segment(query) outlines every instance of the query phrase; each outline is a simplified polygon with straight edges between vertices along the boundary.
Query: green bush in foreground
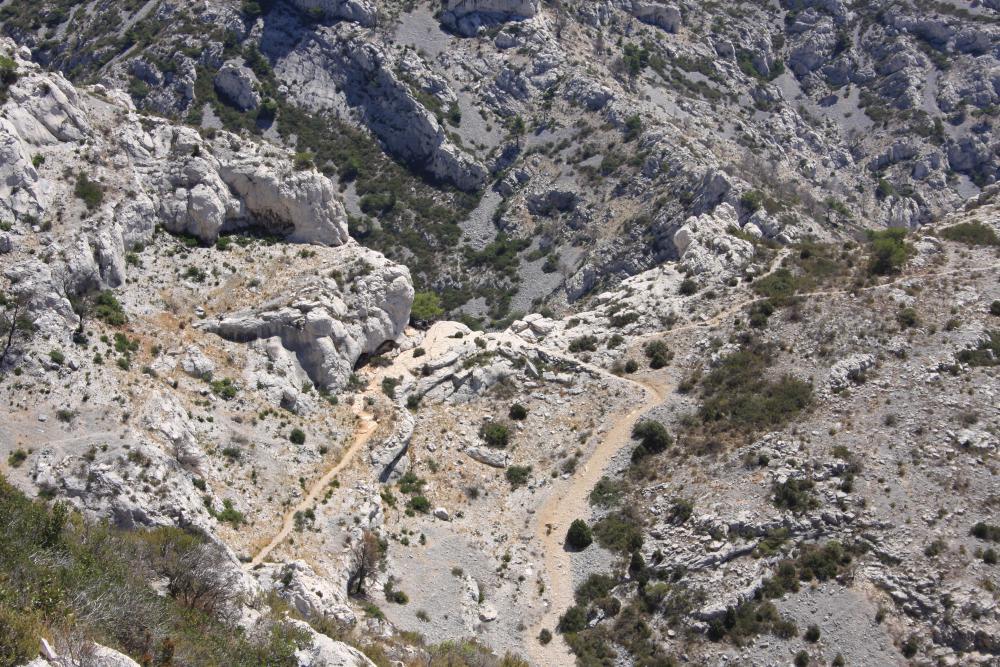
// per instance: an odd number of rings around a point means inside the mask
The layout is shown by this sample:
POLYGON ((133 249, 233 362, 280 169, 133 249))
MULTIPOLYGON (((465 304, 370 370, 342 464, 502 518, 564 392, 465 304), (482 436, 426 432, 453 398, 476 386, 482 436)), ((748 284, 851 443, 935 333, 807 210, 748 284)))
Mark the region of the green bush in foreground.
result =
POLYGON ((232 592, 231 586, 219 586, 198 577, 199 568, 224 571, 212 563, 223 556, 199 536, 176 528, 159 528, 147 531, 121 532, 101 523, 88 522, 59 503, 49 507, 44 503, 30 500, 0 477, 0 525, 4 525, 4 539, 0 545, 0 572, 17 574, 0 577, 0 665, 24 664, 37 655, 39 636, 51 637, 58 628, 72 627, 79 636, 101 643, 140 659, 146 656, 172 656, 172 662, 151 658, 147 664, 214 664, 250 667, 264 664, 291 667, 298 664, 294 652, 306 645, 305 634, 270 619, 272 613, 266 609, 261 631, 253 636, 215 616, 215 611, 232 592), (165 581, 166 595, 158 595, 147 582, 156 578, 165 581))

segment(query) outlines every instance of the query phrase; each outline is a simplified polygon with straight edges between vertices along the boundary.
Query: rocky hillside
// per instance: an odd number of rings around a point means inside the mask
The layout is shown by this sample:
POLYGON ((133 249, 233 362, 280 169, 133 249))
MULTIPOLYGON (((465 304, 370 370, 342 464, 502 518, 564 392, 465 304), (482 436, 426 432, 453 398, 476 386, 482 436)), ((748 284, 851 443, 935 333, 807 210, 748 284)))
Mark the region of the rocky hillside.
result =
POLYGON ((0 552, 0 665, 354 665, 995 664, 1000 653, 997 493, 1000 201, 1000 142, 994 134, 1000 93, 1000 7, 986 1, 665 3, 658 0, 48 0, 0 2, 0 426, 0 522, 12 528, 0 552))

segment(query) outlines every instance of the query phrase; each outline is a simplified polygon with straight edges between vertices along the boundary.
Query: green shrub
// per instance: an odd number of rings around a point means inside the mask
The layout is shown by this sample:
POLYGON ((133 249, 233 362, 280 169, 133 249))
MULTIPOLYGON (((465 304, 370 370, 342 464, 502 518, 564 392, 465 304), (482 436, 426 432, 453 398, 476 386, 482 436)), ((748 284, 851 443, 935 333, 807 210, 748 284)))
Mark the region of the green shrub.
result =
POLYGON ((575 600, 577 604, 585 607, 590 603, 609 594, 616 585, 616 580, 610 576, 596 573, 590 575, 586 580, 577 587, 574 596, 575 600))
POLYGON ((759 190, 749 190, 742 194, 739 201, 742 207, 748 212, 752 214, 762 208, 764 200, 764 193, 759 190))
POLYGON ((702 401, 697 413, 705 425, 726 431, 740 431, 751 434, 759 430, 779 427, 812 404, 813 390, 810 384, 788 375, 773 379, 767 377, 765 371, 771 363, 770 348, 750 340, 739 350, 728 355, 708 374, 701 379, 702 401))
POLYGON ((417 476, 412 470, 408 470, 398 481, 398 485, 401 492, 412 495, 413 494, 419 494, 422 490, 427 481, 417 476))
POLYGON ((609 507, 619 503, 625 491, 625 483, 619 480, 615 480, 608 477, 602 477, 597 483, 591 491, 589 495, 589 501, 591 505, 602 507, 609 507))
POLYGON ((986 522, 976 522, 970 531, 970 534, 978 539, 986 541, 1000 542, 1000 526, 984 523, 986 522))
POLYGON ((990 305, 989 311, 991 315, 996 316, 1000 316, 1000 300, 994 300, 990 305))
POLYGON ((508 415, 510 419, 521 421, 527 418, 528 412, 526 407, 518 403, 514 403, 510 408, 508 415))
POLYGON ((587 620, 586 609, 578 605, 571 607, 561 616, 557 627, 558 631, 565 634, 578 632, 584 630, 587 626, 587 620))
POLYGON ((94 316, 108 324, 114 326, 121 326, 127 322, 127 318, 121 304, 110 290, 105 290, 97 294, 94 301, 94 316))
POLYGON ((214 380, 210 382, 210 387, 213 392, 225 400, 230 400, 236 397, 238 392, 238 388, 230 378, 223 378, 218 380, 214 380))
POLYGON ((628 374, 635 373, 638 369, 638 363, 633 359, 628 359, 624 365, 624 372, 628 374))
POLYGON ((389 399, 395 399, 395 393, 397 388, 401 381, 399 378, 388 377, 384 377, 381 382, 381 390, 389 399))
POLYGON ((683 524, 692 516, 694 508, 694 502, 687 499, 679 498, 674 500, 671 507, 667 513, 667 519, 676 524, 683 524))
POLYGON ((547 629, 542 629, 539 634, 538 639, 539 643, 544 646, 551 642, 553 637, 551 631, 547 629))
POLYGON ((430 322, 438 318, 444 313, 439 296, 433 292, 423 291, 415 294, 411 311, 411 320, 415 322, 430 322))
POLYGON ((794 658, 793 663, 795 667, 808 667, 811 659, 807 651, 801 650, 797 652, 794 658))
POLYGON ((780 268, 775 271, 753 282, 752 287, 756 293, 770 300, 774 305, 785 305, 800 288, 800 282, 788 268, 780 268))
POLYGON ((304 431, 299 428, 293 428, 290 432, 289 436, 289 440, 294 444, 299 445, 303 445, 306 440, 306 435, 304 431))
POLYGON ((896 318, 901 328, 911 328, 917 326, 920 321, 916 310, 911 307, 901 309, 897 314, 896 318))
POLYGON ((7 461, 9 466, 13 468, 19 468, 28 457, 28 452, 21 448, 18 448, 9 454, 7 461))
POLYGON ((806 641, 814 643, 820 639, 821 633, 819 627, 815 624, 810 624, 804 634, 803 637, 806 641))
POLYGON ((77 173, 77 178, 74 192, 75 196, 83 201, 88 210, 93 210, 100 206, 103 201, 104 195, 103 187, 100 183, 90 180, 87 174, 81 171, 77 173))
POLYGON ((571 353, 577 353, 586 351, 593 352, 597 350, 598 340, 594 335, 584 335, 583 336, 577 337, 571 340, 568 349, 571 353))
POLYGON ((662 453, 672 444, 673 440, 666 428, 659 422, 651 420, 642 420, 634 425, 631 438, 640 440, 640 444, 633 451, 632 460, 637 461, 649 455, 662 453))
POLYGON ((425 514, 430 511, 430 503, 428 499, 421 495, 417 495, 410 498, 410 499, 407 503, 407 507, 413 511, 425 514))
POLYGON ((597 522, 593 528, 593 533, 599 543, 605 548, 622 553, 628 554, 641 548, 643 541, 642 533, 638 520, 633 513, 626 510, 622 510, 608 515, 597 522))
POLYGON ((870 250, 871 256, 868 269, 870 274, 879 275, 887 275, 899 271, 905 263, 912 251, 912 247, 905 242, 906 232, 905 228, 890 228, 882 231, 869 231, 870 250))
POLYGON ((775 482, 772 487, 773 502, 777 508, 789 510, 796 513, 801 513, 818 507, 818 501, 813 494, 814 485, 811 480, 803 479, 789 479, 781 483, 775 482))
POLYGON ((566 544, 573 549, 580 550, 587 548, 593 541, 592 531, 585 521, 581 519, 576 519, 571 524, 567 532, 566 539, 566 544))
POLYGON ((681 283, 679 287, 679 294, 686 296, 694 295, 698 290, 698 285, 696 281, 691 278, 685 278, 681 283))
POLYGON ((241 524, 245 523, 245 516, 235 508, 232 500, 228 499, 223 499, 223 510, 213 513, 213 514, 218 521, 231 524, 234 528, 238 528, 241 524))
POLYGON ((52 349, 49 353, 49 357, 52 362, 58 365, 63 365, 65 361, 65 355, 61 350, 57 349, 52 349))
POLYGON ((293 165, 295 170, 300 171, 310 170, 314 168, 314 155, 308 151, 300 151, 295 154, 293 165))
POLYGON ((941 236, 948 240, 969 245, 994 246, 1000 245, 1000 239, 992 228, 978 221, 973 221, 949 226, 944 228, 940 231, 941 236))
POLYGON ((647 343, 644 347, 644 352, 649 360, 650 369, 659 369, 667 366, 671 360, 673 356, 665 342, 661 340, 657 340, 647 343))
POLYGON ((510 439, 510 430, 508 425, 502 422, 493 420, 485 422, 480 428, 479 436, 488 446, 498 448, 503 448, 508 446, 510 439))
POLYGON ((994 366, 1000 363, 1000 331, 992 330, 987 332, 987 339, 982 342, 974 349, 963 349, 956 355, 959 362, 973 366, 994 366))
POLYGON ((513 489, 516 489, 526 484, 530 477, 532 470, 532 466, 509 466, 505 472, 505 477, 513 489))

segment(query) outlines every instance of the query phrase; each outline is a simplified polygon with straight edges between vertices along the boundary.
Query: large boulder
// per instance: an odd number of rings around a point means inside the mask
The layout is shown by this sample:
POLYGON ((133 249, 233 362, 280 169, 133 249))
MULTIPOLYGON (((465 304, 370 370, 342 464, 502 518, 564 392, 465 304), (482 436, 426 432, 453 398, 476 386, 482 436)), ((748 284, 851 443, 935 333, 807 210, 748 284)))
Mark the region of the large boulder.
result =
POLYGON ((318 14, 326 19, 338 19, 360 24, 368 28, 375 24, 377 17, 377 10, 370 0, 291 0, 291 4, 300 10, 312 14, 318 14))
POLYGON ((232 60, 225 63, 216 74, 213 81, 216 91, 227 101, 241 111, 256 109, 262 100, 258 89, 258 80, 253 71, 244 65, 241 61, 232 60))
POLYGON ((278 337, 284 348, 294 353, 302 368, 317 387, 338 390, 345 385, 361 355, 373 353, 385 342, 401 335, 408 322, 414 293, 408 269, 387 260, 379 254, 352 244, 335 249, 336 274, 354 276, 346 281, 326 273, 319 275, 307 270, 286 276, 284 281, 265 296, 265 305, 198 322, 197 327, 233 341, 248 342, 278 337))
POLYGON ((440 17, 442 24, 460 34, 466 36, 476 35, 482 26, 514 20, 521 20, 535 16, 539 10, 540 0, 446 0, 444 9, 440 17))
POLYGON ((677 33, 682 24, 682 17, 680 11, 675 5, 659 2, 655 0, 633 0, 624 4, 627 11, 640 21, 660 28, 668 32, 677 33))
POLYGON ((713 212, 689 218, 672 237, 680 261, 691 274, 705 274, 717 277, 727 277, 740 272, 754 258, 754 245, 746 240, 733 235, 730 230, 739 229, 737 214, 730 204, 722 204, 713 212))

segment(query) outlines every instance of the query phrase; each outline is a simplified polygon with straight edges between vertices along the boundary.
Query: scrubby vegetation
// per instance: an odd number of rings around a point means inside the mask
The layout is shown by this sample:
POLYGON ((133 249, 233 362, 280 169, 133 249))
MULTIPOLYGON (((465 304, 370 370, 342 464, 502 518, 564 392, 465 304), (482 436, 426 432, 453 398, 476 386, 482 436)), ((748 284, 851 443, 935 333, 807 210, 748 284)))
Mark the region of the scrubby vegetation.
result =
POLYGON ((978 221, 972 221, 949 226, 941 229, 940 234, 942 238, 952 241, 970 245, 993 246, 1000 245, 1000 239, 992 228, 978 221))
POLYGON ((763 429, 776 428, 786 423, 812 404, 812 385, 788 374, 773 378, 768 377, 767 369, 773 362, 773 349, 753 339, 745 339, 741 349, 725 357, 718 366, 701 379, 702 402, 697 412, 702 422, 710 431, 725 432, 756 433, 763 429))
POLYGON ((298 665, 293 653, 304 644, 307 637, 279 622, 266 606, 261 632, 252 637, 217 615, 232 599, 236 588, 225 575, 224 554, 197 534, 170 527, 125 533, 101 524, 89 523, 59 503, 52 506, 29 500, 0 478, 0 521, 6 528, 0 548, 0 590, 0 664, 24 664, 37 655, 39 636, 69 640, 88 639, 116 648, 148 664, 298 665), (158 595, 147 582, 155 578, 165 581, 166 595, 158 595))

